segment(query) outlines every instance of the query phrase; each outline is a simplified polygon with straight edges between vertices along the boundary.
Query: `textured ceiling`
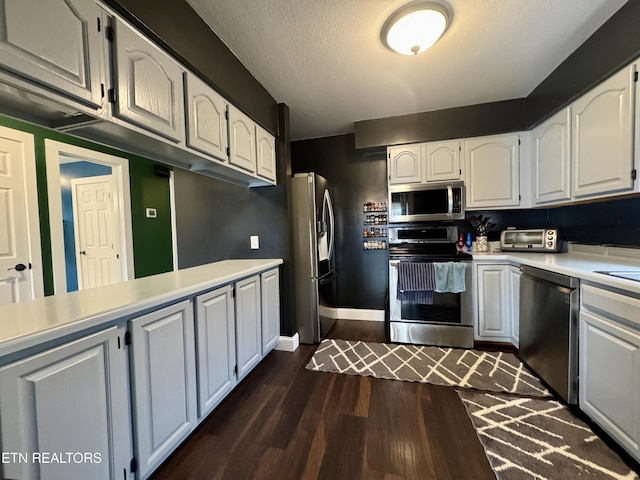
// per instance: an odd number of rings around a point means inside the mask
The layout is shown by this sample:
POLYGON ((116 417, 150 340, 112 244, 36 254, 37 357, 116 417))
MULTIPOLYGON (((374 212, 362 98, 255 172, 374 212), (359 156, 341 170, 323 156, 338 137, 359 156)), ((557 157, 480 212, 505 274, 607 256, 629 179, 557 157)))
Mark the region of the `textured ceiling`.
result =
POLYGON ((627 1, 625 0, 448 0, 447 4, 453 12, 453 20, 445 35, 429 50, 415 57, 400 56, 385 48, 380 41, 380 30, 388 15, 410 1, 406 0, 186 0, 275 99, 289 105, 292 140, 326 136, 353 131, 353 121, 400 115, 515 98, 525 97, 586 39, 627 1))

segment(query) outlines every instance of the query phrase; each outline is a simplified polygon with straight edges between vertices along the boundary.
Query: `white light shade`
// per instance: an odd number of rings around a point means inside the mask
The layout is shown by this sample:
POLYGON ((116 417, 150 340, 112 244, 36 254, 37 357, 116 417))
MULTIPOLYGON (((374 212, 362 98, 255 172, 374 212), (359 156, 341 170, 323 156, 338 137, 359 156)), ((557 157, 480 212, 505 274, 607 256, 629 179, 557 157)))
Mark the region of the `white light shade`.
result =
POLYGON ((444 32, 448 25, 448 18, 445 10, 431 4, 415 6, 414 5, 407 9, 402 9, 394 14, 385 24, 382 31, 383 42, 391 49, 401 54, 408 55, 415 55, 424 51, 434 44, 444 32))

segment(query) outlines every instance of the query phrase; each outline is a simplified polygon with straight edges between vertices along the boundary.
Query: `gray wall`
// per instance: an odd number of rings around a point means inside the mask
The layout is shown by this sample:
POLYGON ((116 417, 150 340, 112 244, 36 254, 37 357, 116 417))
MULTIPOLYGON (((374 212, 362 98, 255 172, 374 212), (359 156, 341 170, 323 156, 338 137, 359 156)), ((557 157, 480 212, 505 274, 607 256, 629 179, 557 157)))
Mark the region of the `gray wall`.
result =
POLYGON ((334 207, 336 219, 336 240, 337 302, 339 307, 375 309, 383 309, 388 281, 388 252, 384 250, 363 250, 363 204, 368 201, 386 201, 386 150, 365 153, 355 150, 354 134, 345 135, 311 140, 292 142, 292 168, 295 173, 312 171, 324 176, 334 187, 334 207))
POLYGON ((291 271, 289 205, 290 161, 288 127, 288 108, 284 105, 279 105, 279 121, 282 125, 283 134, 277 140, 277 186, 250 188, 238 186, 198 174, 178 169, 174 169, 175 189, 175 211, 177 227, 177 250, 180 269, 231 258, 283 258, 284 264, 281 268, 281 334, 288 335, 295 333, 293 317, 293 282, 291 271), (253 234, 259 236, 260 249, 250 250, 250 238, 253 234))

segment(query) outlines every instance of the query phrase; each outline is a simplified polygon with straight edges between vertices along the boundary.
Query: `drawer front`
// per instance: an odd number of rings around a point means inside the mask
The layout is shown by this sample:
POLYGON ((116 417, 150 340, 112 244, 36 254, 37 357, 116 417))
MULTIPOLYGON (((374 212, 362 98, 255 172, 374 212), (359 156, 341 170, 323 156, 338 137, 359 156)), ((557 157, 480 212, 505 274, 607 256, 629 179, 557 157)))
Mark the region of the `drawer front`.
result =
POLYGON ((603 289, 588 285, 583 285, 581 293, 581 308, 604 313, 607 317, 616 317, 632 324, 640 328, 640 319, 637 314, 640 308, 640 299, 620 294, 603 289))

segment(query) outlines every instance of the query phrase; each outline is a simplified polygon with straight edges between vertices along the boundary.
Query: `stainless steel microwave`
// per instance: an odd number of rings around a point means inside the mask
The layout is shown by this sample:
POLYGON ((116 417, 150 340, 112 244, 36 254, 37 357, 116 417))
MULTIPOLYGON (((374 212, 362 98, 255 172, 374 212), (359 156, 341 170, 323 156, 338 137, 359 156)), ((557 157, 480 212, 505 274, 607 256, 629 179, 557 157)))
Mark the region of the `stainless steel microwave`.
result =
POLYGON ((448 184, 428 185, 423 184, 414 185, 390 186, 388 207, 389 223, 418 222, 436 220, 453 220, 464 219, 464 182, 453 182, 448 184))

